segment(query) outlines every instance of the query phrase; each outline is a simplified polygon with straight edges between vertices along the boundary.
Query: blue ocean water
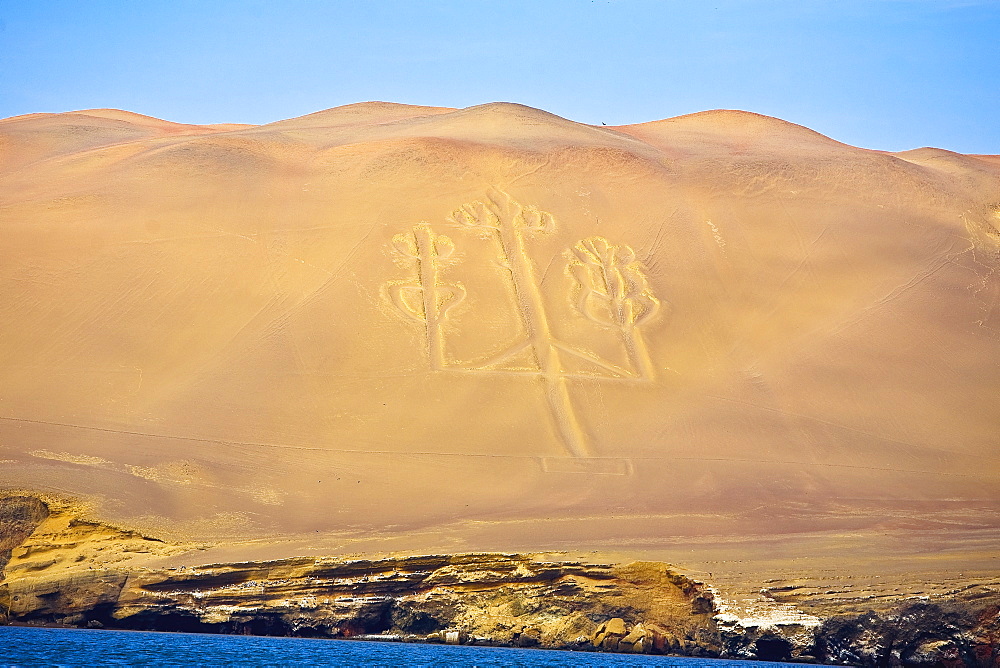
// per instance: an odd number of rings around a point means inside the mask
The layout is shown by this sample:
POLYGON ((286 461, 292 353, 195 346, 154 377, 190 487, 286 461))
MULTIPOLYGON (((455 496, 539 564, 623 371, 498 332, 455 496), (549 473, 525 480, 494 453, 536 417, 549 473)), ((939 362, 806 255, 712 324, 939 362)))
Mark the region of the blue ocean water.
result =
POLYGON ((90 666, 113 665, 174 666, 379 666, 515 668, 520 667, 641 667, 722 668, 789 666, 803 667, 797 664, 557 651, 379 642, 198 634, 10 627, 0 626, 0 667, 25 666, 90 666))

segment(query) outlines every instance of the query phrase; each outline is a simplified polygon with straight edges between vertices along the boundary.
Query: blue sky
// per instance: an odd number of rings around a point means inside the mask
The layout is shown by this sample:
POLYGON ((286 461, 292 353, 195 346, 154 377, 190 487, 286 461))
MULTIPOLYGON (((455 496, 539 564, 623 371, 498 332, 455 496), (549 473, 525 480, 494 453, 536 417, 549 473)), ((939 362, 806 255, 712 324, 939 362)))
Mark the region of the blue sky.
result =
POLYGON ((520 102, 582 122, 611 125, 647 121, 714 108, 737 108, 780 117, 858 146, 896 151, 928 145, 969 153, 1000 153, 1000 0, 702 0, 366 0, 0 0, 0 116, 101 107, 121 108, 179 122, 200 123, 233 122, 264 123, 353 102, 375 100, 457 107, 496 101, 520 102))

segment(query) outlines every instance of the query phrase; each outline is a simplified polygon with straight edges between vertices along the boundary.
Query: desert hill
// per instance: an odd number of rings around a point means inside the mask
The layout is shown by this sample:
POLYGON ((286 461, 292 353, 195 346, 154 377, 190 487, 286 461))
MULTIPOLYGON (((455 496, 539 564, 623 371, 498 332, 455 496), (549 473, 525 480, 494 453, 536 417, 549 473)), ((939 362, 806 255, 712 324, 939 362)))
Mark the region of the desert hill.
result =
POLYGON ((1000 161, 927 148, 895 154, 851 147, 797 125, 747 112, 715 111, 623 127, 593 127, 520 105, 494 103, 461 110, 366 102, 261 126, 189 126, 115 110, 28 115, 0 123, 0 487, 82 499, 103 519, 195 540, 281 538, 383 549, 418 531, 434 549, 668 549, 677 542, 892 532, 920 544, 997 531, 1000 503, 997 390, 1000 386, 1000 161))

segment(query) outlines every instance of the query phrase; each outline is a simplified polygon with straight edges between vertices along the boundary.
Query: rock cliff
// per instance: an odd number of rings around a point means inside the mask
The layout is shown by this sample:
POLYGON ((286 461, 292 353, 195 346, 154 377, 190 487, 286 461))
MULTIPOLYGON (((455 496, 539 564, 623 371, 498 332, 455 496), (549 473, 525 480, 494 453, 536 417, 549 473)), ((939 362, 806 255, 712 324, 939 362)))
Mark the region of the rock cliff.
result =
POLYGON ((145 558, 160 557, 192 548, 167 543, 137 533, 79 519, 69 506, 49 512, 46 504, 28 497, 9 497, 0 501, 0 534, 12 553, 0 591, 0 611, 7 622, 170 631, 191 631, 345 638, 378 636, 406 640, 619 651, 716 653, 712 596, 703 585, 672 571, 666 564, 647 562, 615 565, 544 561, 519 554, 467 554, 375 559, 295 558, 258 563, 211 564, 197 567, 151 568, 138 565, 145 558))
MULTIPOLYGON (((493 553, 372 558, 299 557, 268 561, 163 567, 172 555, 195 553, 205 545, 170 543, 132 531, 85 519, 74 505, 21 495, 0 498, 0 543, 7 556, 5 578, 0 581, 0 622, 102 628, 393 640, 781 660, 817 661, 872 666, 901 665, 1000 666, 1000 597, 995 590, 981 587, 941 603, 886 604, 858 615, 850 605, 819 602, 816 614, 769 621, 728 615, 710 585, 696 581, 664 563, 599 564, 550 560, 531 555, 493 553)), ((765 592, 772 601, 792 601, 807 609, 812 598, 791 589, 765 592)))

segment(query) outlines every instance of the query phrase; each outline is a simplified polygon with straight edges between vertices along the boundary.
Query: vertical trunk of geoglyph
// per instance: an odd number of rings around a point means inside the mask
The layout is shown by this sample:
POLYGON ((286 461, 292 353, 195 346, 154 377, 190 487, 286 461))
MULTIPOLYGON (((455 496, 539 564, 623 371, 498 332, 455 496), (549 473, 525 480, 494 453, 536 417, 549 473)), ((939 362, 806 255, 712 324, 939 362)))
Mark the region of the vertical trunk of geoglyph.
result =
POLYGON ((418 260, 421 291, 430 365, 432 369, 437 370, 443 369, 445 365, 443 342, 439 318, 438 281, 436 261, 436 253, 434 245, 433 234, 427 226, 417 226, 414 231, 418 254, 418 260))
POLYGON ((546 398, 562 441, 571 454, 578 457, 585 457, 589 455, 584 433, 576 417, 571 401, 559 357, 548 322, 544 302, 530 258, 525 247, 522 230, 519 226, 520 206, 507 198, 505 203, 491 198, 493 209, 499 219, 497 236, 503 255, 511 274, 520 310, 531 344, 532 351, 540 372, 546 398))

